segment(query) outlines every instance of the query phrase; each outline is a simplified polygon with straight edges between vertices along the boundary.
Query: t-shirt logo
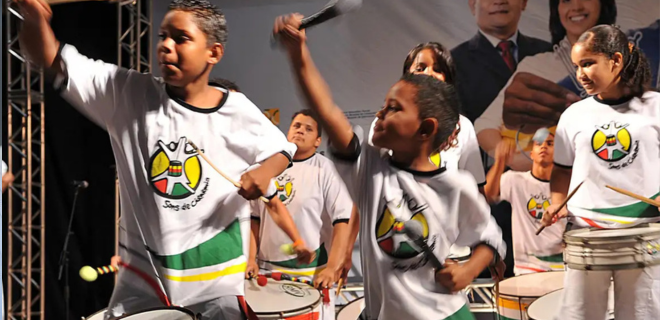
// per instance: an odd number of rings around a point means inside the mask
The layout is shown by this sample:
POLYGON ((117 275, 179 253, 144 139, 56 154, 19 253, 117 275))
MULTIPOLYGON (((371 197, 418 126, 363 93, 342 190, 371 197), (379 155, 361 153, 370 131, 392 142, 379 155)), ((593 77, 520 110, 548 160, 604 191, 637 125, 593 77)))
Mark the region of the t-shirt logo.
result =
POLYGON ((429 235, 429 230, 428 223, 422 211, 428 207, 427 205, 420 205, 414 200, 410 201, 405 195, 398 208, 391 208, 400 212, 398 219, 393 215, 387 205, 382 215, 378 220, 376 226, 376 237, 379 247, 387 254, 392 257, 400 259, 408 259, 416 256, 421 252, 416 249, 413 242, 405 233, 403 229, 403 225, 405 221, 400 221, 406 218, 420 222, 423 228, 423 239, 427 242, 429 235), (405 218, 400 217, 402 214, 405 218))
POLYGON ((149 180, 156 193, 161 196, 170 199, 183 199, 194 194, 200 184, 202 173, 202 169, 198 154, 187 142, 187 138, 181 137, 178 142, 170 142, 166 144, 161 140, 158 141, 158 147, 152 155, 150 159, 150 167, 148 171, 150 175, 149 180))
POLYGON ((274 180, 275 187, 277 188, 277 195, 281 201, 285 204, 290 203, 295 196, 296 192, 293 188, 293 184, 294 178, 285 173, 274 180))
POLYGON ((544 199, 544 197, 532 196, 527 204, 527 208, 529 213, 533 218, 537 219, 541 219, 546 209, 550 206, 550 202, 548 199, 544 199))
POLYGON ((592 139, 592 144, 593 152, 601 159, 608 162, 613 162, 621 160, 630 153, 632 139, 630 133, 626 128, 630 124, 622 124, 612 121, 610 123, 596 127, 597 129, 594 133, 592 139))
POLYGON ((445 167, 445 163, 443 163, 441 154, 438 152, 434 153, 429 157, 430 162, 434 164, 436 166, 440 168, 441 167, 445 167))

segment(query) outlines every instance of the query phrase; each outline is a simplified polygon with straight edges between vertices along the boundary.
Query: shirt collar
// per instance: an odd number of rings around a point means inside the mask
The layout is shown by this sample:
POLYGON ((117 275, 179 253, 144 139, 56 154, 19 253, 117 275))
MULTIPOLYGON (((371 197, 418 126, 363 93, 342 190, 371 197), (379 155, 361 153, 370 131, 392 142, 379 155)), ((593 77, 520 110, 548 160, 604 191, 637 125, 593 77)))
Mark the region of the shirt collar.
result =
MULTIPOLYGON (((486 33, 480 29, 479 28, 479 32, 493 45, 493 47, 497 48, 497 46, 502 40, 499 39, 493 36, 486 33)), ((517 43, 518 35, 519 33, 517 29, 516 31, 508 40, 513 42, 516 48, 518 46, 517 43)))

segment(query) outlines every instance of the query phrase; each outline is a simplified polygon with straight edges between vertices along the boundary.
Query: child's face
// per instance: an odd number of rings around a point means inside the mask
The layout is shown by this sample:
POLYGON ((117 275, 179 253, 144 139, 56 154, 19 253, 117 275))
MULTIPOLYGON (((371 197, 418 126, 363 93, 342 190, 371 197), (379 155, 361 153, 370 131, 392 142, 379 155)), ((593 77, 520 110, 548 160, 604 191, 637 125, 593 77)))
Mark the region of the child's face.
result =
POLYGON ((158 64, 165 82, 176 87, 182 87, 192 82, 208 71, 218 62, 222 56, 223 51, 222 44, 216 43, 209 47, 206 34, 198 28, 191 13, 177 10, 168 11, 162 22, 160 29, 158 48, 158 64))
POLYGON ((409 70, 410 73, 417 74, 422 74, 426 75, 431 76, 441 81, 445 82, 445 76, 443 73, 435 71, 434 68, 435 63, 434 56, 434 52, 430 49, 422 49, 416 56, 409 70))
POLYGON ((302 114, 298 114, 292 121, 287 136, 288 141, 295 144, 298 147, 297 152, 306 152, 317 149, 321 142, 321 138, 318 134, 318 124, 312 117, 302 114))
POLYGON ((617 53, 610 59, 603 54, 596 54, 591 52, 584 43, 578 43, 573 46, 571 55, 572 61, 576 68, 576 77, 585 90, 590 95, 599 94, 609 89, 615 82, 621 70, 621 54, 617 53))
POLYGON ((374 145, 382 148, 389 149, 395 152, 410 152, 414 150, 418 147, 420 142, 417 138, 421 122, 418 108, 414 100, 417 90, 414 86, 400 80, 391 88, 387 94, 384 107, 376 113, 377 119, 374 129, 372 141, 374 145))
POLYGON ((553 163, 554 151, 554 136, 550 133, 542 144, 534 142, 533 148, 531 153, 531 157, 535 164, 548 165, 553 163))

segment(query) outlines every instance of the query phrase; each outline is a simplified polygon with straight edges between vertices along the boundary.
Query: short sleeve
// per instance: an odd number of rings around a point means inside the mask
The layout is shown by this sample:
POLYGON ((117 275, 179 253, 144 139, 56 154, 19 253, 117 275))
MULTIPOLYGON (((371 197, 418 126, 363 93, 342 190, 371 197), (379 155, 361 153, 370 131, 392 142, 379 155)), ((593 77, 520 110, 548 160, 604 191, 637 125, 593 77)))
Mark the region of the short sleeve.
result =
POLYGON ((513 181, 513 174, 511 171, 507 171, 502 174, 502 175, 500 179, 500 195, 499 197, 500 201, 506 201, 511 202, 512 193, 513 181))
POLYGON ((459 235, 456 241, 456 245, 473 247, 481 243, 484 243, 493 248, 503 259, 506 253, 506 245, 503 240, 501 230, 490 213, 490 207, 478 190, 467 174, 462 180, 463 185, 460 191, 459 200, 458 221, 459 235))
POLYGON ((458 143, 465 143, 462 147, 459 159, 458 168, 470 172, 477 182, 478 186, 483 186, 486 182, 485 173, 482 162, 481 154, 474 128, 469 120, 465 117, 461 117, 460 122, 461 129, 460 133, 464 138, 458 143))
POLYGON ((231 141, 232 149, 244 158, 251 164, 260 163, 279 153, 285 155, 290 161, 295 153, 297 148, 295 144, 289 142, 281 131, 266 117, 262 113, 253 103, 242 94, 232 92, 229 96, 233 99, 238 99, 232 115, 232 128, 238 132, 236 141, 231 141))
MULTIPOLYGON (((574 134, 570 127, 571 111, 567 112, 564 112, 560 118, 556 131, 554 142, 554 163, 560 167, 568 168, 572 168, 575 157, 575 153, 574 134)), ((567 111, 572 109, 570 107, 567 111)))
POLYGON ((325 210, 329 215, 333 224, 333 225, 338 222, 347 221, 350 219, 353 205, 353 202, 344 183, 340 177, 334 165, 329 161, 325 161, 323 168, 323 181, 324 203, 325 210))
POLYGON ((2 162, 2 166, 1 168, 2 172, 2 176, 3 176, 7 173, 8 169, 8 168, 5 162, 3 160, 2 162))
POLYGON ((64 45, 60 52, 66 77, 61 93, 64 98, 82 113, 96 123, 105 127, 108 119, 112 119, 123 89, 127 82, 130 75, 135 72, 98 60, 92 60, 79 53, 75 47, 68 45, 64 45))

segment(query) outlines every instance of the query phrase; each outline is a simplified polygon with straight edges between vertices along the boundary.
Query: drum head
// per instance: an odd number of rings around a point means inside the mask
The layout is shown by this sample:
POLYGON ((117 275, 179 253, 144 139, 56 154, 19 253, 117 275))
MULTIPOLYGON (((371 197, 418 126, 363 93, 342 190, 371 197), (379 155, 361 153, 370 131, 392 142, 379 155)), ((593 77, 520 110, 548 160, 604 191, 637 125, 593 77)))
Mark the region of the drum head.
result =
POLYGON ((450 248, 450 253, 448 257, 448 259, 450 259, 460 261, 464 261, 468 260, 471 255, 471 248, 469 247, 464 247, 453 245, 450 248))
POLYGON ((563 288, 565 271, 554 271, 552 272, 546 272, 527 274, 513 277, 500 282, 499 285, 499 291, 500 295, 524 298, 536 298, 544 295, 550 292, 563 288))
POLYGON ((155 308, 127 315, 122 316, 116 319, 131 320, 196 320, 195 314, 191 311, 187 309, 176 307, 163 307, 161 308, 155 308))
MULTIPOLYGON (((563 289, 559 289, 543 296, 532 302, 527 311, 529 319, 534 320, 554 320, 556 315, 560 312, 563 289)), ((610 287, 608 301, 608 319, 614 319, 614 302, 613 285, 610 287)))
POLYGON ((279 314, 284 313, 294 315, 312 311, 314 307, 320 303, 321 295, 317 289, 305 284, 288 281, 277 281, 272 279, 268 279, 268 283, 263 287, 258 285, 253 281, 247 281, 245 288, 245 298, 250 306, 257 315, 279 314))
POLYGON ((104 320, 105 314, 105 313, 107 309, 103 309, 85 318, 85 320, 104 320))
POLYGON ((364 297, 361 297, 357 299, 352 301, 341 309, 337 315, 337 320, 357 320, 364 308, 365 304, 364 297))

